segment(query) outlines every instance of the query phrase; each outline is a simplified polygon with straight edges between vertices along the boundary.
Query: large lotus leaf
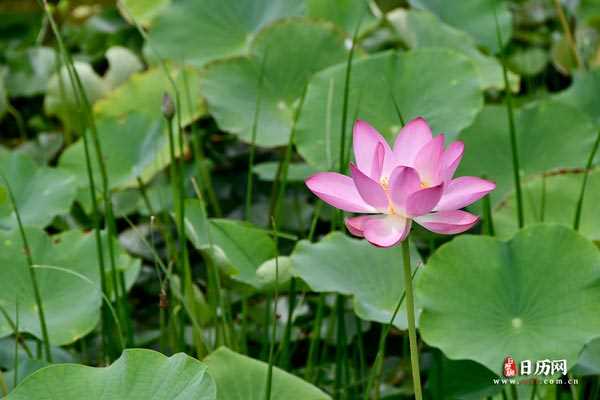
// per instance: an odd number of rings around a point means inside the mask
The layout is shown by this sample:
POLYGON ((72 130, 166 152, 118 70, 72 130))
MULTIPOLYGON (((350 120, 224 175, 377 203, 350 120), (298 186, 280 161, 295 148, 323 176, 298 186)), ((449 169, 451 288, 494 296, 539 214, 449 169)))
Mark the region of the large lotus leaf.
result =
MULTIPOLYGON (((24 155, 0 149, 0 170, 6 177, 13 193, 23 224, 43 228, 50 224, 55 216, 68 213, 76 193, 74 185, 75 181, 73 174, 61 168, 53 168, 39 165, 24 155)), ((0 229, 11 229, 17 227, 17 221, 13 206, 10 201, 0 201, 0 229)), ((0 178, 0 192, 8 193, 5 183, 0 178)))
POLYGON ((250 56, 235 58, 211 64, 202 75, 201 90, 205 96, 211 113, 217 121, 221 129, 235 134, 247 142, 251 142, 258 95, 260 89, 260 104, 256 143, 262 146, 271 146, 282 145, 288 143, 295 111, 306 84, 314 73, 345 59, 347 51, 344 45, 344 36, 334 29, 331 24, 300 19, 293 19, 276 23, 265 29, 257 36, 252 44, 250 56), (263 70, 262 86, 259 82, 263 70))
POLYGON ((49 79, 56 71, 56 53, 52 48, 46 47, 30 47, 25 50, 6 54, 9 67, 9 73, 6 82, 7 90, 12 97, 21 96, 33 96, 45 93, 49 79))
POLYGON ((5 400, 30 400, 34 399, 55 400, 102 400, 106 399, 117 400, 216 400, 216 390, 214 381, 207 372, 206 365, 182 353, 177 354, 168 358, 160 353, 149 350, 133 349, 125 351, 114 364, 106 368, 95 368, 74 364, 58 364, 39 370, 28 378, 9 395, 5 400))
MULTIPOLYGON (((554 169, 577 167, 583 167, 589 155, 596 136, 596 129, 589 117, 576 109, 550 100, 546 100, 515 111, 515 119, 521 171, 524 177, 554 169)), ((497 188, 491 193, 492 199, 496 202, 502 199, 513 187, 513 175, 511 150, 506 109, 502 106, 486 106, 471 126, 463 131, 459 138, 465 142, 465 152, 457 174, 483 176, 496 182, 497 188)))
POLYGON ((501 373, 503 358, 510 356, 517 360, 567 360, 567 365, 572 366, 586 343, 600 334, 600 254, 594 244, 568 228, 556 225, 534 225, 521 230, 507 243, 491 237, 465 235, 457 238, 439 248, 429 259, 417 283, 417 293, 423 308, 419 323, 422 337, 428 344, 440 348, 450 359, 468 359, 477 361, 496 373, 501 373))
POLYGON ((596 124, 600 124, 600 101, 597 95, 600 90, 600 70, 596 70, 585 73, 579 73, 575 75, 573 84, 566 90, 555 96, 555 100, 575 107, 586 113, 593 118, 596 124))
POLYGON ((577 362, 574 368, 573 372, 578 375, 600 375, 600 338, 596 338, 587 344, 584 349, 581 353, 577 362))
MULTIPOLYGON (((32 254, 33 261, 37 266, 36 273, 42 299, 50 340, 53 345, 64 345, 74 342, 94 329, 99 319, 102 299, 95 239, 94 234, 77 231, 67 231, 51 237, 41 230, 27 227, 26 234, 32 254)), ((20 327, 22 331, 41 337, 38 315, 27 264, 19 231, 15 230, 6 232, 0 230, 0 304, 9 314, 14 322, 16 318, 16 306, 18 302, 20 327)), ((139 268, 139 260, 133 260, 121 251, 118 245, 115 245, 117 252, 117 267, 127 275, 129 283, 134 280, 139 268)), ((0 336, 6 336, 13 332, 8 322, 0 317, 0 336)), ((104 238, 104 250, 107 270, 109 268, 107 244, 104 238)))
MULTIPOLYGON (((398 9, 388 14, 387 18, 403 40, 411 48, 438 47, 446 47, 455 50, 469 58, 474 64, 483 89, 503 89, 505 85, 501 66, 497 59, 485 55, 478 50, 476 41, 466 33, 442 22, 439 18, 427 11, 414 9, 408 10, 398 9)), ((518 91, 520 81, 516 75, 509 73, 511 90, 518 91)))
POLYGON ((119 0, 117 5, 123 16, 128 20, 132 18, 138 23, 145 26, 149 25, 167 6, 171 4, 172 0, 119 0))
MULTIPOLYGON (((527 182, 522 186, 525 223, 529 224, 539 222, 550 222, 572 227, 575 219, 576 207, 579 197, 583 179, 583 172, 571 172, 545 177, 545 189, 542 177, 537 177, 527 182)), ((597 205, 600 204, 600 169, 595 169, 589 176, 581 214, 579 232, 592 241, 600 241, 600 210, 597 205)), ((493 218, 496 234, 502 238, 510 238, 518 229, 516 215, 516 206, 514 193, 512 193, 494 209, 493 218)))
MULTIPOLYGON (((124 120, 109 118, 97 121, 98 134, 106 165, 109 183, 111 188, 122 188, 138 185, 136 179, 139 177, 146 181, 150 179, 170 161, 168 146, 168 137, 165 131, 165 123, 160 117, 156 118, 141 114, 130 114, 124 120)), ((88 178, 85 163, 85 156, 83 140, 79 139, 76 143, 67 148, 59 160, 60 167, 75 174, 77 187, 82 188, 88 188, 88 178)), ((90 148, 93 170, 96 176, 95 183, 99 188, 101 183, 99 168, 92 141, 90 139, 90 148)))
MULTIPOLYGON (((161 67, 156 67, 146 71, 131 75, 125 83, 110 92, 95 104, 94 109, 97 118, 116 117, 122 117, 132 113, 142 113, 154 118, 158 118, 162 115, 161 111, 162 99, 165 92, 169 92, 175 99, 171 84, 161 67)), ((199 81, 198 72, 192 68, 181 69, 177 68, 171 68, 172 77, 176 84, 180 95, 182 124, 186 125, 205 114, 205 106, 199 92, 199 81)))
MULTIPOLYGON (((358 316, 366 320, 389 323, 395 308, 404 291, 404 284, 401 246, 385 249, 376 248, 363 240, 352 239, 340 232, 333 232, 315 244, 305 241, 300 241, 292 254, 293 273, 302 278, 315 292, 335 292, 353 296, 354 307, 358 316)), ((407 324, 404 305, 394 320, 395 326, 406 330, 407 324)), ((421 260, 414 247, 411 252, 412 267, 416 268, 421 260)))
MULTIPOLYGON (((174 2, 155 19, 149 34, 150 44, 160 56, 179 62, 184 62, 200 67, 211 61, 246 54, 254 36, 262 27, 279 18, 303 14, 304 2, 295 0, 184 0, 174 2)), ((151 57, 155 56, 149 44, 144 51, 151 57)))
MULTIPOLYGON (((401 124, 394 105, 394 98, 405 121, 421 115, 426 118, 435 132, 444 132, 452 136, 470 124, 483 106, 483 98, 474 67, 468 58, 451 50, 431 49, 418 49, 406 52, 385 52, 355 62, 352 67, 351 84, 349 96, 346 143, 350 145, 352 123, 355 118, 361 118, 373 124, 385 136, 391 140, 399 131, 401 124)), ((336 166, 339 158, 340 137, 346 64, 342 63, 319 73, 310 82, 302 112, 298 123, 296 141, 299 151, 309 164, 320 169, 329 169, 336 166)))
POLYGON ((328 20, 333 22, 338 26, 344 29, 348 34, 352 35, 356 30, 360 22, 360 28, 359 33, 362 33, 371 27, 372 23, 376 21, 369 9, 369 2, 361 0, 306 0, 307 14, 310 18, 328 20))
POLYGON ((247 222, 230 219, 207 219, 204 209, 199 200, 191 199, 186 201, 186 227, 189 238, 195 247, 209 256, 236 280, 258 288, 264 286, 264 279, 257 274, 257 269, 264 263, 276 255, 275 243, 267 232, 247 222))
POLYGON ((409 0, 410 4, 415 7, 427 9, 437 15, 444 22, 468 33, 476 39, 478 43, 494 52, 499 51, 496 29, 496 15, 502 38, 502 44, 506 44, 510 39, 512 32, 512 17, 506 1, 502 0, 470 0, 460 1, 434 0, 409 0))
MULTIPOLYGON (((234 352, 223 346, 208 356, 204 361, 208 367, 208 372, 215 382, 217 387, 217 400, 265 400, 265 391, 268 369, 268 365, 262 362, 234 352)), ((295 376, 275 367, 273 368, 272 389, 270 399, 275 400, 327 400, 331 398, 319 389, 295 376)))
POLYGON ((493 384, 493 379, 498 377, 482 365, 469 360, 450 360, 439 351, 433 351, 434 362, 428 375, 430 378, 427 382, 428 389, 432 395, 432 400, 479 400, 498 393, 502 391, 502 386, 493 384))

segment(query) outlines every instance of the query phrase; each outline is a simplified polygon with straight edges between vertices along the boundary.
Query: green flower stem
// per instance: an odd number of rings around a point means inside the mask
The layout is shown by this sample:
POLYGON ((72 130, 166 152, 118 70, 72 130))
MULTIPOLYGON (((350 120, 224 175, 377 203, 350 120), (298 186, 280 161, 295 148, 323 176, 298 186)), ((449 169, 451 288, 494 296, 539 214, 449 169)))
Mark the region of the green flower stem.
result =
MULTIPOLYGON (((523 199, 520 175, 520 166, 516 130, 514 119, 514 113, 512 101, 512 92, 511 92, 507 69, 501 53, 500 59, 503 73, 503 77, 505 89, 505 98, 507 109, 507 114, 509 125, 509 130, 513 169, 517 208, 517 218, 519 228, 523 228, 524 224, 523 199)), ((494 13, 495 20, 497 41, 499 48, 502 48, 502 38, 496 13, 494 13)))
POLYGON ((8 387, 4 378, 4 375, 0 369, 0 396, 1 394, 3 398, 4 397, 8 395, 8 387))
POLYGON ((584 198, 588 179, 590 170, 591 170, 594 158, 600 144, 600 131, 599 131, 595 142, 591 152, 587 161, 581 188, 580 193, 577 204, 576 209, 573 228, 577 231, 579 229, 584 198))
POLYGON ((346 336, 345 315, 345 310, 346 300, 344 296, 339 293, 336 297, 336 304, 335 308, 336 312, 336 356, 334 390, 334 397, 336 400, 345 398, 348 393, 342 393, 345 384, 344 380, 347 358, 347 348, 346 344, 347 340, 346 336))
POLYGON ((305 380, 315 383, 318 374, 315 370, 315 364, 320 342, 322 324, 325 305, 325 294, 320 292, 314 321, 313 321, 306 368, 305 373, 305 380))
MULTIPOLYGON (((268 369, 265 394, 265 400, 271 400, 273 373, 273 367, 275 360, 275 346, 277 326, 278 319, 277 316, 279 276, 279 261, 278 240, 277 235, 274 236, 276 253, 275 258, 275 286, 273 296, 273 307, 272 328, 269 347, 268 369)), ((272 219, 273 231, 277 232, 277 227, 275 218, 272 219)))
MULTIPOLYGON (((395 319, 406 296, 406 290, 404 290, 394 310, 391 318, 388 324, 382 329, 379 340, 378 349, 374 364, 369 375, 367 386, 364 395, 364 400, 369 400, 374 383, 379 381, 382 373, 386 340, 393 325, 395 319)), ((414 278, 418 270, 418 269, 413 272, 411 277, 414 278)))
POLYGON ((12 190, 11 186, 3 172, 0 171, 0 176, 4 182, 16 217, 28 266, 29 273, 37 309, 46 358, 46 359, 50 364, 52 361, 52 357, 48 332, 44 311, 43 303, 40 292, 31 251, 23 225, 17 203, 12 190))
POLYGON ((293 316, 296 305, 296 301, 297 281, 295 277, 292 277, 290 281, 289 287, 288 298, 288 317, 286 323, 283 339, 280 346, 281 360, 281 365, 283 369, 287 369, 290 364, 290 354, 289 349, 291 341, 291 337, 293 321, 293 316))
POLYGON ((422 392, 420 378, 419 355, 416 330, 414 298, 413 292, 409 242, 407 238, 402 242, 403 256, 404 275, 407 309, 407 313, 409 340, 410 345, 411 365, 414 390, 416 400, 422 400, 422 392))

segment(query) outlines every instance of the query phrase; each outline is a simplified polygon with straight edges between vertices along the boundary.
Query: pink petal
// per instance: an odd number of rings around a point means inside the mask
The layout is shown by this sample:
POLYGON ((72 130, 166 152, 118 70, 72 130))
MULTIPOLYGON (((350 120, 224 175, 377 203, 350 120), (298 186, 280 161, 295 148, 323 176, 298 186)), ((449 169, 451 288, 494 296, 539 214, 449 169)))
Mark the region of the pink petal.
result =
POLYGON ((449 145, 447 149, 443 152, 442 157, 441 164, 441 179, 445 182, 449 181, 453 176, 462 158, 464 150, 464 143, 461 141, 455 141, 449 145))
POLYGON ((373 175, 373 167, 376 163, 374 161, 378 154, 378 145, 383 146, 383 158, 391 158, 391 150, 386 140, 381 136, 377 130, 367 123, 361 120, 356 120, 353 130, 353 146, 356 163, 358 168, 373 179, 377 180, 381 177, 373 175))
POLYGON ((458 210, 454 210, 450 211, 444 211, 434 212, 420 217, 414 218, 415 221, 427 229, 434 232, 442 234, 455 234, 464 232, 474 226, 478 222, 479 217, 464 211, 458 210))
POLYGON ((378 210, 387 210, 388 206, 388 200, 385 192, 381 185, 363 173, 352 163, 350 167, 353 181, 360 195, 364 200, 367 203, 378 210))
POLYGON ((382 143, 378 143, 376 147, 371 168, 370 171, 367 175, 373 179, 377 181, 380 179, 382 171, 384 165, 385 153, 384 145, 382 143))
POLYGON ((310 190, 319 198, 329 204, 337 208, 350 212, 355 212, 370 213, 377 211, 364 201, 357 190, 353 180, 351 178, 338 173, 330 172, 318 173, 308 178, 305 183, 310 190))
POLYGON ((413 193, 420 190, 420 180, 417 171, 411 167, 399 166, 394 169, 390 178, 389 183, 390 195, 395 207, 396 208, 401 211, 405 211, 407 198, 413 193))
POLYGON ((464 176, 452 180, 447 184, 441 199, 435 208, 436 211, 453 210, 462 208, 478 200, 494 189, 496 187, 495 183, 476 177, 464 176))
POLYGON ((396 157, 397 162, 401 165, 413 166, 415 158, 418 153, 426 144, 432 140, 432 132, 426 121, 422 118, 418 117, 407 123, 401 130, 395 141, 393 151, 396 157))
POLYGON ((347 218, 345 220, 345 224, 349 232, 355 236, 362 237, 364 236, 363 231, 365 222, 372 216, 357 216, 359 217, 347 218))
POLYGON ((419 190, 409 195, 406 201, 406 213, 412 217, 420 216, 428 213, 433 210, 440 200, 444 191, 444 186, 442 182, 439 185, 419 190))
POLYGON ((437 185, 440 181, 441 157, 442 157, 444 141, 444 135, 440 134, 424 146, 417 154, 415 160, 414 165, 419 174, 421 180, 429 186, 437 185))
POLYGON ((395 215, 387 215, 385 216, 373 216, 366 220, 363 226, 364 237, 371 243, 380 247, 390 247, 405 239, 410 231, 411 224, 411 220, 395 215))

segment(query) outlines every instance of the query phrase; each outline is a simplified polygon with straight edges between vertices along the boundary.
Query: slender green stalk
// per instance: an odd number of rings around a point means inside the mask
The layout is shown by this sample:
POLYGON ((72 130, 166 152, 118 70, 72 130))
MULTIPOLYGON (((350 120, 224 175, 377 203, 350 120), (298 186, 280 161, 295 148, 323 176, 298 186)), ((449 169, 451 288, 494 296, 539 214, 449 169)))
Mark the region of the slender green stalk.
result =
POLYGON ((15 334, 14 357, 13 363, 14 367, 13 387, 16 387, 18 383, 19 373, 19 363, 18 344, 21 339, 20 336, 19 326, 20 318, 19 309, 18 296, 15 303, 16 307, 15 308, 16 317, 15 330, 14 328, 15 334))
POLYGON ((21 340, 20 334, 18 326, 18 319, 19 315, 18 310, 18 301, 17 299, 15 309, 17 321, 13 321, 7 311, 0 304, 0 312, 9 325, 15 337, 15 344, 21 346, 27 355, 29 359, 33 359, 33 355, 27 344, 24 340, 21 340))
POLYGON ((515 384, 511 384, 510 387, 511 396, 513 400, 518 400, 518 395, 517 388, 515 384))
POLYGON ((274 187, 274 197, 271 206, 271 215, 275 216, 275 218, 279 218, 279 213, 282 200, 284 196, 288 179, 289 164, 290 164, 293 151, 293 145, 295 140, 296 126, 303 108, 306 93, 308 85, 305 85, 300 100, 298 107, 296 108, 290 133, 290 137, 286 148, 284 156, 279 165, 274 187))
POLYGON ((336 300, 336 321, 337 325, 336 334, 336 363, 335 370, 334 393, 334 399, 341 399, 346 397, 347 393, 342 396, 342 391, 344 384, 344 369, 348 367, 346 366, 347 356, 345 314, 345 297, 338 293, 336 300))
POLYGON ((8 395, 8 387, 5 380, 4 375, 1 369, 0 370, 0 394, 4 397, 8 395))
POLYGON ((600 132, 599 130, 597 137, 587 161, 585 169, 580 192, 576 208, 573 228, 578 231, 579 229, 583 205, 589 174, 592 167, 593 161, 597 151, 600 144, 600 132))
POLYGON ((535 400, 537 391, 537 380, 534 380, 533 385, 532 392, 531 390, 530 400, 535 400))
MULTIPOLYGON (((510 140, 512 159, 514 180, 517 208, 517 218, 519 229, 524 226, 523 200, 520 173, 520 166, 516 131, 512 99, 512 92, 511 92, 507 69, 503 58, 503 52, 501 49, 500 58, 502 67, 504 84, 505 86, 505 98, 507 109, 507 114, 509 126, 510 140)), ((496 13, 494 11, 497 41, 499 48, 502 48, 502 38, 496 13)))
POLYGON ((358 35, 361 22, 360 20, 355 28, 355 30, 352 39, 352 45, 347 58, 345 74, 344 89, 342 111, 341 130, 339 156, 339 165, 338 169, 340 173, 343 173, 346 167, 346 162, 345 158, 346 152, 346 135, 348 111, 349 105, 350 89, 352 65, 354 55, 357 43, 358 35))
MULTIPOLYGON (((96 253, 98 260, 98 264, 100 279, 100 283, 103 293, 107 294, 106 275, 104 256, 104 252, 102 248, 102 241, 100 221, 100 213, 96 193, 96 187, 92 167, 88 136, 85 127, 88 123, 86 113, 79 113, 81 121, 83 145, 85 157, 86 171, 92 204, 92 217, 94 224, 94 235, 96 243, 96 253)), ((82 108, 82 101, 78 92, 73 70, 74 70, 69 53, 66 48, 54 19, 46 1, 38 0, 46 15, 48 21, 58 44, 59 52, 69 75, 71 86, 78 109, 82 108)), ((102 306, 102 333, 103 351, 106 351, 109 341, 109 336, 107 322, 109 320, 106 308, 102 306)), ((58 72, 61 94, 64 98, 64 86, 60 69, 58 72)), ((69 133, 67 139, 71 138, 69 133)))
MULTIPOLYGON (((208 170, 207 163, 200 135, 196 124, 192 123, 191 126, 191 132, 193 145, 194 155, 197 161, 201 179, 202 179, 202 187, 207 194, 208 201, 215 215, 219 217, 222 215, 222 211, 214 189, 211 175, 208 170)), ((186 99, 188 106, 188 112, 191 117, 193 114, 192 98, 187 75, 186 69, 182 67, 182 74, 185 91, 186 99)))
POLYGON ((556 12, 558 16, 568 44, 571 51, 574 59, 576 63, 578 68, 584 67, 584 63, 582 61, 577 48, 575 40, 568 22, 563 9, 560 3, 560 0, 553 0, 556 12))
POLYGON ((281 360, 281 365, 283 369, 289 368, 290 362, 290 355, 289 348, 291 341, 291 337, 293 321, 293 315, 295 310, 296 304, 296 298, 297 282, 296 278, 292 277, 290 281, 288 295, 288 314, 285 328, 284 332, 283 339, 280 346, 281 360))
POLYGON ((320 292, 315 318, 312 325, 311 337, 309 346, 309 350, 307 360, 307 365, 305 371, 305 378, 306 380, 314 383, 318 374, 315 371, 315 363, 320 342, 322 324, 325 305, 325 294, 320 292))
POLYGON ((492 212, 492 211, 490 195, 488 194, 483 198, 483 202, 485 225, 486 231, 489 236, 494 236, 495 234, 492 212))
MULTIPOLYGON (((354 317, 357 335, 355 341, 358 354, 358 379, 355 379, 356 385, 355 384, 357 390, 360 390, 363 385, 366 374, 367 369, 366 364, 363 333, 362 328, 362 320, 355 313, 354 317)), ((352 397, 356 397, 354 391, 352 393, 352 397)))
MULTIPOLYGON (((221 293, 221 284, 219 270, 212 260, 212 255, 205 253, 203 255, 206 265, 207 271, 209 292, 213 294, 214 303, 213 304, 215 308, 219 310, 217 313, 217 321, 220 317, 223 327, 225 344, 231 346, 232 340, 230 332, 234 330, 230 327, 231 323, 230 314, 228 306, 225 302, 221 293)), ((192 184, 198 199, 199 199, 202 206, 205 219, 204 223, 207 228, 207 234, 210 252, 214 249, 211 231, 212 226, 209 219, 206 216, 206 204, 202 196, 195 178, 192 178, 192 184)))
POLYGON ((51 363, 52 361, 52 357, 49 338, 45 316, 43 303, 35 270, 31 251, 25 230, 23 226, 18 206, 10 184, 3 172, 0 170, 0 176, 4 182, 16 217, 28 267, 31 282, 37 309, 40 326, 45 350, 46 360, 51 363))
MULTIPOLYGON (((403 290, 399 300, 395 308, 388 324, 384 326, 380 335, 377 354, 372 368, 364 395, 364 400, 368 400, 373 387, 374 381, 379 380, 382 370, 385 352, 385 343, 394 322, 404 300, 406 295, 406 290, 403 290)), ((412 274, 412 279, 417 274, 418 268, 412 274)))
MULTIPOLYGON (((265 400, 271 400, 273 373, 273 366, 275 362, 274 356, 275 352, 275 346, 277 326, 278 319, 277 318, 279 275, 279 261, 278 240, 276 235, 275 237, 275 247, 276 251, 275 260, 275 284, 273 298, 273 310, 272 327, 269 352, 268 369, 265 396, 265 400)), ((272 218, 273 231, 277 231, 276 219, 272 218)))
POLYGON ((404 240, 402 244, 405 287, 406 295, 408 328, 411 360, 411 366, 414 390, 416 400, 422 400, 422 393, 420 377, 419 356, 415 317, 415 311, 411 268, 409 240, 404 240))
POLYGON ((268 50, 267 50, 262 60, 258 78, 257 89, 251 135, 250 151, 249 153, 246 192, 244 214, 245 219, 249 221, 251 217, 251 210, 253 191, 253 170, 256 148, 255 142, 258 131, 258 127, 260 119, 260 113, 262 98, 262 92, 264 77, 264 70, 268 54, 268 50))

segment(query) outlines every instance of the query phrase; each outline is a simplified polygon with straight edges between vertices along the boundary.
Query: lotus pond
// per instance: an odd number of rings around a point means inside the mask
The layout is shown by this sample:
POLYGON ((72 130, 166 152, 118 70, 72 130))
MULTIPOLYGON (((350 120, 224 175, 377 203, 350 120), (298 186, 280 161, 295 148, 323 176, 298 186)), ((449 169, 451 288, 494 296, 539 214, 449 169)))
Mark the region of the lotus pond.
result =
POLYGON ((600 399, 600 249, 600 0, 1 0, 0 5, 0 398, 8 400, 397 400, 406 399, 579 400, 600 399))

